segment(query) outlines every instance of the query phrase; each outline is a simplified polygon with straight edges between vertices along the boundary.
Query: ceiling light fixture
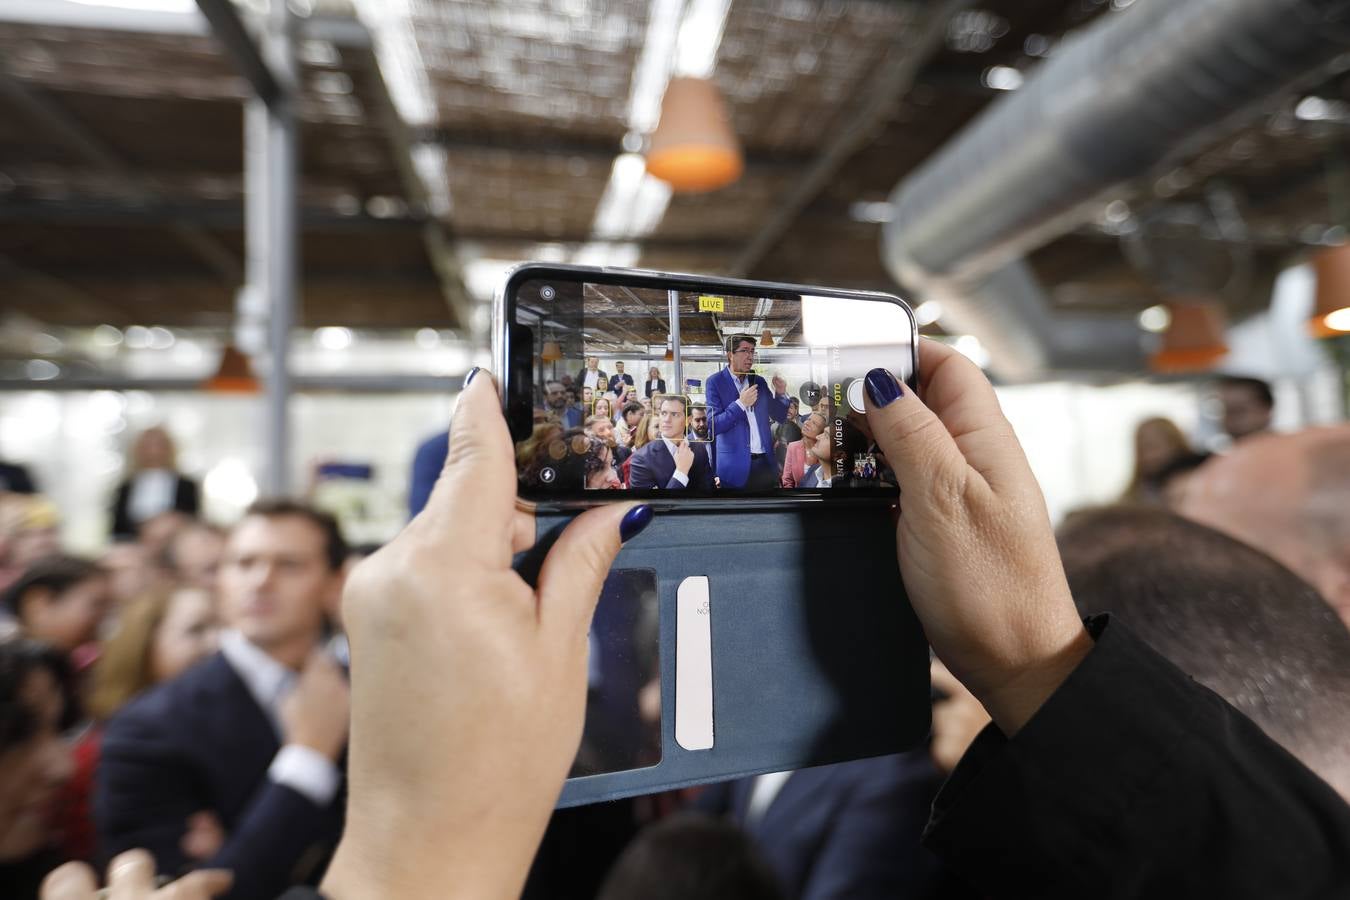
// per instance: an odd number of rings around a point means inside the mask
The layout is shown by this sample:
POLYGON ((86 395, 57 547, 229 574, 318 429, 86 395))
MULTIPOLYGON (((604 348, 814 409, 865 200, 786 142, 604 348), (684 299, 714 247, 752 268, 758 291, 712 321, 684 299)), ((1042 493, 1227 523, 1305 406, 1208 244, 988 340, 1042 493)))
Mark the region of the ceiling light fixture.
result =
POLYGON ((711 80, 682 77, 671 80, 663 100, 661 121, 652 136, 647 156, 647 172, 669 184, 675 192, 699 193, 719 189, 736 181, 743 172, 744 165, 739 144, 729 122, 729 116, 716 85, 711 80))
POLYGON ((249 394, 258 393, 261 389, 260 384, 253 372, 249 358, 233 344, 226 344, 222 349, 220 362, 215 373, 203 383, 202 387, 207 391, 217 393, 240 393, 249 394))
POLYGON ((623 153, 615 160, 610 179, 597 206, 591 231, 597 240, 617 240, 641 238, 655 232, 671 200, 672 186, 648 173, 646 162, 639 154, 662 117, 662 103, 672 76, 709 78, 714 70, 730 0, 654 0, 650 8, 645 41, 634 69, 629 96, 626 133, 622 141, 623 153))
POLYGON ((1229 353, 1229 349, 1225 339, 1226 317, 1222 306, 1215 301, 1192 298, 1179 298, 1166 303, 1171 318, 1163 337, 1162 346, 1149 360, 1150 368, 1157 372, 1174 374, 1204 371, 1211 368, 1229 353))
POLYGON ((1350 245, 1341 245, 1321 251, 1312 259, 1316 275, 1316 291, 1315 308, 1309 320, 1309 329, 1318 338, 1342 336, 1350 332, 1350 245))

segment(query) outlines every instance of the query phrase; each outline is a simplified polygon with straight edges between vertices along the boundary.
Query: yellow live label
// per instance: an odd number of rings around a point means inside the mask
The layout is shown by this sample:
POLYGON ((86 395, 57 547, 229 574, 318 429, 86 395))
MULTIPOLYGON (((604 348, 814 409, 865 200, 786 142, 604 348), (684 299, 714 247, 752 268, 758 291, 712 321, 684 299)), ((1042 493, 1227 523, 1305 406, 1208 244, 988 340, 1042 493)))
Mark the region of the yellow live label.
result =
POLYGON ((699 311, 703 312, 724 313, 724 298, 716 296, 704 295, 699 296, 699 311))

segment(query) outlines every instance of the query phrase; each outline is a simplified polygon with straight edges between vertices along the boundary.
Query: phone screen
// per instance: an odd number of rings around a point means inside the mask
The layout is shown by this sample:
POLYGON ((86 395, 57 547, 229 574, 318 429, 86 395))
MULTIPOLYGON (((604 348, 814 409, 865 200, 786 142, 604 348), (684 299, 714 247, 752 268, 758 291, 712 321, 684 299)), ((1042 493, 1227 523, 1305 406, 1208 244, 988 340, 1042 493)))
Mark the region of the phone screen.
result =
POLYGON ((874 495, 894 496, 895 474, 877 445, 863 411, 864 375, 879 366, 913 385, 915 327, 907 305, 886 295, 668 276, 539 268, 517 272, 503 298, 511 326, 508 401, 521 494, 532 499, 571 498, 604 490, 685 497, 874 495))

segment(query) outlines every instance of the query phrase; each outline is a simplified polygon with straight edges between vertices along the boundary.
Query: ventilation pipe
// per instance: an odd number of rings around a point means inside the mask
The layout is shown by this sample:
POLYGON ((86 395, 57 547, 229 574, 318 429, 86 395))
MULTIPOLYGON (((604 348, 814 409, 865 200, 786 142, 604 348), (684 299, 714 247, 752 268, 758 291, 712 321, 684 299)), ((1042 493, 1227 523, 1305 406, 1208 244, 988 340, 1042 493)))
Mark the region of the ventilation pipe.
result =
POLYGON ((1014 93, 992 104, 941 151, 896 187, 891 197, 895 214, 883 233, 883 259, 899 281, 943 302, 944 323, 977 336, 990 351, 999 375, 1014 380, 1036 378, 1056 369, 1137 371, 1143 366, 1142 335, 1133 319, 1056 313, 1023 257, 1094 216, 1105 198, 1129 181, 1192 154, 1242 124, 1268 102, 1331 65, 1350 48, 1350 0, 1139 0, 1126 10, 1108 14, 1064 44, 1014 93))

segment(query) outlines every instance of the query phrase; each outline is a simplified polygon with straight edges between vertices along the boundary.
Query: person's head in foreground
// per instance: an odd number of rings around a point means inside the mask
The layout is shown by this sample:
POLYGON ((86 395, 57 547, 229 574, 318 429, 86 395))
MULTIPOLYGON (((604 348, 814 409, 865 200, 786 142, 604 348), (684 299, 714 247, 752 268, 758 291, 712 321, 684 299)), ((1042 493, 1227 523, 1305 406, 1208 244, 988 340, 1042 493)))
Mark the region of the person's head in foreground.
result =
POLYGON ((1350 628, 1350 424, 1307 429, 1298 433, 1261 435, 1243 441, 1227 453, 1212 458, 1187 478, 1178 511, 1184 516, 1217 529, 1266 552, 1315 586, 1350 628))
POLYGON ((686 812, 672 815, 642 830, 614 863, 597 896, 597 900, 775 900, 784 897, 771 870, 762 859, 752 840, 744 830, 727 820, 686 812))
POLYGON ((1236 707, 1349 799, 1350 795, 1350 633, 1315 589, 1271 557, 1222 533, 1162 510, 1118 507, 1075 513, 1060 528, 1059 542, 1067 576, 1077 604, 1084 613, 1112 612, 1173 663, 1236 707))

